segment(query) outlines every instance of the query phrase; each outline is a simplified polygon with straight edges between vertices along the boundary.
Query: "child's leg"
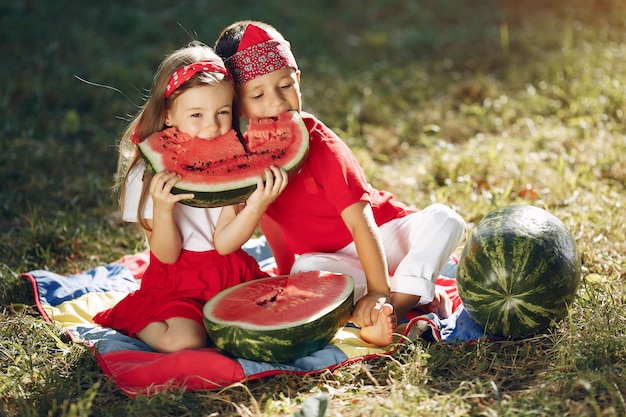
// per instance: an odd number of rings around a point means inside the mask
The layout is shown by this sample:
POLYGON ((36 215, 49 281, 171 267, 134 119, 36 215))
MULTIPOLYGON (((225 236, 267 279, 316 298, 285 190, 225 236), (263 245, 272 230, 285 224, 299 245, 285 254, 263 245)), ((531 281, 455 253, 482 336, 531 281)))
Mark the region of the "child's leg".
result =
MULTIPOLYGON (((367 292, 367 284, 365 275, 353 244, 351 244, 340 253, 310 253, 301 255, 296 261, 292 268, 291 273, 318 270, 323 270, 331 272, 342 273, 352 276, 355 286, 355 302, 362 298, 367 292), (351 249, 353 253, 348 253, 351 249)), ((377 305, 372 313, 374 325, 361 328, 361 336, 365 341, 381 346, 386 346, 393 342, 393 334, 396 328, 397 320, 394 308, 391 304, 384 304, 382 305, 377 305)))
POLYGON ((438 286, 436 286, 434 299, 431 303, 424 305, 417 305, 412 308, 417 312, 423 314, 432 313, 437 314, 440 318, 445 319, 451 316, 454 311, 454 303, 451 297, 445 290, 438 286))
POLYGON ((149 324, 137 333, 137 338, 141 340, 153 349, 159 352, 169 353, 185 349, 191 349, 207 347, 207 334, 203 325, 191 319, 179 317, 175 317, 163 321, 153 322, 149 324))
POLYGON ((436 314, 440 317, 445 319, 451 316, 453 312, 453 304, 452 300, 446 291, 438 287, 437 287, 435 291, 435 296, 434 301, 429 304, 429 311, 436 314))
MULTIPOLYGON (((402 218, 394 220, 384 225, 380 229, 391 275, 391 287, 392 293, 420 296, 419 305, 431 303, 435 298, 435 282, 452 253, 456 250, 466 231, 465 223, 461 217, 448 207, 440 204, 434 204, 418 212, 402 218)), ((394 306, 398 310, 402 307, 394 302, 394 306)), ((403 312, 397 311, 398 316, 403 312)))
POLYGON ((363 297, 367 291, 367 283, 363 269, 355 249, 354 254, 313 252, 304 254, 298 257, 292 266, 291 273, 311 271, 326 271, 350 275, 353 279, 355 288, 354 297, 355 301, 363 297))

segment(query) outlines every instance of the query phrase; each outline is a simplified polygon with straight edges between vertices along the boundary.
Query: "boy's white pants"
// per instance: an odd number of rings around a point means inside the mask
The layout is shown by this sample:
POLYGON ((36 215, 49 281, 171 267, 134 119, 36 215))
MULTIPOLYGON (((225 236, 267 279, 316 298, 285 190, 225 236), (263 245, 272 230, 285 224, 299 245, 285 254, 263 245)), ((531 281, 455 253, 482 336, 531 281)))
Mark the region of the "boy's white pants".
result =
MULTIPOLYGON (((441 204, 433 204, 422 210, 397 219, 392 220, 379 227, 390 274, 391 292, 405 293, 420 296, 419 304, 428 304, 433 300, 435 291, 435 281, 451 255, 457 248, 466 233, 466 225, 462 218, 450 208, 441 204)), ((367 284, 365 274, 357 254, 354 241, 338 251, 333 253, 314 252, 300 255, 296 260, 292 268, 291 273, 303 271, 321 270, 352 275, 355 285, 355 301, 367 294, 367 284)))

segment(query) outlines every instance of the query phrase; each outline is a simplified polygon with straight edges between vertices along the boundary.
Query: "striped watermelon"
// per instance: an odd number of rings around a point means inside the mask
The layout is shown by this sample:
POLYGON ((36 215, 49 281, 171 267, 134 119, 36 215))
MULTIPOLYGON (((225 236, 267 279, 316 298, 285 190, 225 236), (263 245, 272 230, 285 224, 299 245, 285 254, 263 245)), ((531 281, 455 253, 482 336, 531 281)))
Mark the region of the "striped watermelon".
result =
POLYGON ((338 330, 347 323, 352 309, 354 293, 354 285, 351 277, 344 274, 314 271, 284 276, 263 278, 239 284, 220 292, 206 303, 203 310, 205 327, 213 343, 222 350, 240 358, 275 363, 288 362, 316 351, 328 344, 338 330))
POLYGON ((515 205, 493 210, 479 222, 463 250, 457 269, 457 287, 464 306, 474 320, 490 334, 507 338, 523 338, 539 333, 554 325, 565 317, 580 285, 581 271, 581 261, 573 236, 559 219, 543 209, 526 205, 515 205))
POLYGON ((296 173, 301 166, 308 152, 309 140, 308 131, 298 112, 287 112, 275 118, 249 122, 246 141, 240 141, 234 129, 217 138, 209 139, 194 138, 172 127, 155 133, 138 144, 139 151, 146 163, 154 173, 166 170, 180 174, 182 178, 171 193, 194 193, 195 199, 183 200, 183 204, 198 207, 213 207, 229 205, 245 201, 256 188, 257 178, 264 174, 264 169, 272 165, 282 167, 290 174, 296 173))

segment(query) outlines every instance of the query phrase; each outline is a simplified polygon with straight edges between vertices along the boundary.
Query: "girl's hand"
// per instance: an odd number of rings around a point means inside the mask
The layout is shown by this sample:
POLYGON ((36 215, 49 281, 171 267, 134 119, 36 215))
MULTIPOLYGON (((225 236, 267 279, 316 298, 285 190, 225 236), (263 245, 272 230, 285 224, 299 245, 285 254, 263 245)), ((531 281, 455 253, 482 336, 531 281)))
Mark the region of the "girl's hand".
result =
POLYGON ((172 194, 171 191, 175 184, 179 182, 182 176, 166 171, 162 171, 153 176, 151 181, 149 190, 153 200, 155 208, 172 210, 175 204, 181 200, 194 198, 194 194, 172 194))
POLYGON ((286 170, 273 166, 265 169, 265 184, 262 178, 259 178, 257 184, 257 188, 248 199, 246 203, 248 207, 252 208, 261 213, 265 212, 268 206, 280 195, 287 185, 288 181, 288 176, 286 170))
POLYGON ((389 302, 390 298, 388 294, 380 293, 367 293, 365 296, 358 300, 353 310, 350 321, 357 326, 360 327, 372 326, 374 323, 379 310, 375 308, 378 306, 382 307, 383 304, 389 302))

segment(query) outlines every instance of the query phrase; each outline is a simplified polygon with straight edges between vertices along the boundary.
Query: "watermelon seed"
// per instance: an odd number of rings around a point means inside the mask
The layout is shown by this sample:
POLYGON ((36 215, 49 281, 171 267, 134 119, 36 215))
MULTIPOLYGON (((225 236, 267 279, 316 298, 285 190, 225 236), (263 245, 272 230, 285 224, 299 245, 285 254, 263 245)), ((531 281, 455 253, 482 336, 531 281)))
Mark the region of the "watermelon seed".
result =
POLYGON ((284 292, 284 288, 279 288, 276 293, 273 294, 270 298, 266 298, 259 300, 256 301, 256 304, 262 307, 268 306, 268 304, 276 302, 279 296, 284 292))

